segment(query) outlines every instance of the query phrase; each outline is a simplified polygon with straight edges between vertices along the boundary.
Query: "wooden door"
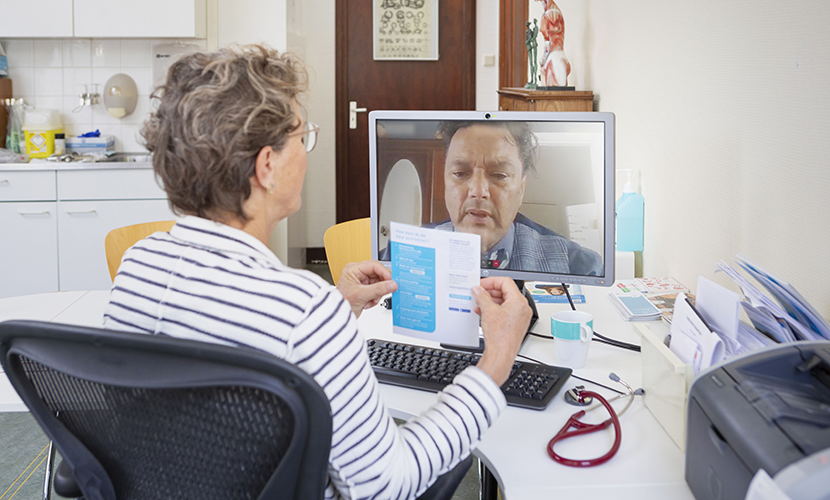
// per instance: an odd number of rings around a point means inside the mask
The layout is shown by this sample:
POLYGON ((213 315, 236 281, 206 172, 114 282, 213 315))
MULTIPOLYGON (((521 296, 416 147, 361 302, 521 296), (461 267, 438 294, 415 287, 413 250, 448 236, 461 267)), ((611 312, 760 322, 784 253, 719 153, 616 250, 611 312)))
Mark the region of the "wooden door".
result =
POLYGON ((337 0, 336 9, 336 166, 336 219, 341 222, 370 216, 368 124, 367 112, 357 114, 357 129, 349 129, 349 101, 356 101, 358 107, 373 110, 471 110, 475 108, 475 0, 435 0, 439 5, 439 59, 435 61, 373 61, 373 0, 337 0))

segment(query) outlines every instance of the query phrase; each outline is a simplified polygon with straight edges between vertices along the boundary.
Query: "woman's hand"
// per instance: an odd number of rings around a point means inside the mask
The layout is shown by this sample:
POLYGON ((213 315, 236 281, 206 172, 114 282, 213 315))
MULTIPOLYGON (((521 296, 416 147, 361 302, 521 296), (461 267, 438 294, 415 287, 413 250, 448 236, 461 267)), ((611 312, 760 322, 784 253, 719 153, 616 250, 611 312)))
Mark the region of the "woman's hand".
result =
POLYGON ((512 279, 503 277, 492 277, 482 279, 479 287, 473 287, 473 292, 478 306, 475 311, 481 315, 481 325, 484 338, 485 350, 476 366, 486 372, 500 386, 506 382, 530 322, 532 311, 525 297, 519 290, 512 279))
POLYGON ((345 266, 338 282, 337 288, 344 297, 350 304, 355 316, 359 317, 362 311, 376 305, 382 297, 397 290, 397 284, 391 280, 391 271, 376 261, 365 261, 358 263, 350 263, 345 266))

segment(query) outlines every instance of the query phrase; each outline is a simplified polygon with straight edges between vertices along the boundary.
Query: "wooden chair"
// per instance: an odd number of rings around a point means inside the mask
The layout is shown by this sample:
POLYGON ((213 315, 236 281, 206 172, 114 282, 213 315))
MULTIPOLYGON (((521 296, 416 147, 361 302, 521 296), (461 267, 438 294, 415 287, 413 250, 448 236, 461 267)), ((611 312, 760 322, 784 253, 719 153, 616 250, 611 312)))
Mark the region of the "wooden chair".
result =
POLYGON ((156 232, 163 231, 169 231, 176 222, 171 220, 169 221, 156 221, 132 225, 114 229, 108 233, 105 239, 105 245, 107 262, 110 274, 113 280, 117 273, 124 252, 140 240, 156 232))
POLYGON ((371 259, 370 218, 362 218, 337 224, 329 228, 324 235, 324 244, 330 271, 335 285, 337 284, 344 268, 350 262, 359 262, 371 259))

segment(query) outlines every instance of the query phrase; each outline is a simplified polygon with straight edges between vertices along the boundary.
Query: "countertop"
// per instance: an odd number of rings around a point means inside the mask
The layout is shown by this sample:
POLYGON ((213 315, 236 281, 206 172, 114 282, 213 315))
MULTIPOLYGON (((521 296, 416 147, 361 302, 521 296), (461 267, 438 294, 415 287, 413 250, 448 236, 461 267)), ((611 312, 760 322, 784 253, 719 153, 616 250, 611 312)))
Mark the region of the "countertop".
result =
POLYGON ((96 162, 92 163, 72 162, 68 163, 54 162, 34 162, 32 163, 22 163, 0 164, 0 172, 7 171, 38 171, 101 170, 115 170, 138 169, 152 169, 152 163, 148 162, 96 162))

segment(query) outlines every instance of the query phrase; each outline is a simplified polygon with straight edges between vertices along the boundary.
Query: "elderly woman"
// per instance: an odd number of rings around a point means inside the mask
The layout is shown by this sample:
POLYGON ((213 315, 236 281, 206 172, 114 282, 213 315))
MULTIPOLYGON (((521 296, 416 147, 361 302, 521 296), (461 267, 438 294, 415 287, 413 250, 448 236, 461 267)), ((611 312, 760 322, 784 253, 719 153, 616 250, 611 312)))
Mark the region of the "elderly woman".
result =
POLYGON ((336 289, 310 272, 288 268, 267 248, 268 237, 278 222, 299 210, 308 153, 314 148, 318 127, 305 119, 297 98, 305 90, 306 72, 298 60, 265 47, 253 46, 188 55, 174 63, 160 92, 160 105, 141 131, 148 149, 153 153, 154 171, 162 182, 174 211, 184 217, 167 233, 155 233, 124 253, 105 314, 105 327, 256 348, 292 362, 312 375, 328 396, 334 420, 327 498, 414 498, 467 457, 506 405, 499 386, 506 381, 530 315, 527 303, 510 279, 487 279, 474 289, 487 347, 478 365, 459 374, 428 411, 398 428, 383 405, 356 320, 360 312, 397 288, 388 270, 375 261, 348 265, 336 289))

